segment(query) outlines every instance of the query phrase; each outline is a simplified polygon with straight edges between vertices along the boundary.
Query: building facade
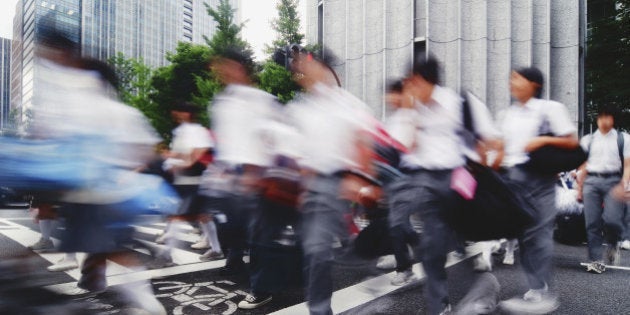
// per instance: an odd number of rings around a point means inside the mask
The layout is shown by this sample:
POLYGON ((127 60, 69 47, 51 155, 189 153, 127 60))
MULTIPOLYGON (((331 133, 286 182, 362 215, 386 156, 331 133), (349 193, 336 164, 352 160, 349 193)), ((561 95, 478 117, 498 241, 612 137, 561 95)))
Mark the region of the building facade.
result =
POLYGON ((11 63, 11 39, 0 38, 0 133, 8 127, 10 108, 10 85, 11 63))
POLYGON ((442 84, 457 90, 467 90, 482 98, 494 114, 510 104, 509 79, 511 69, 524 66, 537 66, 545 75, 544 97, 559 101, 567 106, 576 124, 582 123, 583 93, 583 61, 585 1, 581 0, 402 0, 349 0, 343 1, 307 0, 307 40, 311 43, 319 43, 337 57, 334 67, 348 90, 365 101, 381 117, 387 116, 383 96, 388 81, 405 75, 416 58, 430 54, 438 59, 442 66, 442 84))
MULTIPOLYGON (((167 65, 166 53, 173 52, 179 42, 189 42, 197 44, 205 43, 204 37, 211 38, 216 27, 212 17, 208 15, 204 2, 213 7, 218 6, 219 0, 82 0, 82 47, 83 55, 92 57, 102 60, 106 60, 120 52, 128 58, 142 59, 147 66, 154 67, 167 65)), ((230 4, 238 11, 240 0, 231 0, 230 4)), ((237 15, 236 21, 240 21, 237 15)))
MULTIPOLYGON (((12 62, 10 75, 11 109, 16 110, 18 121, 24 122, 28 117, 36 82, 35 47, 37 34, 42 30, 41 24, 45 22, 46 26, 64 32, 66 37, 81 45, 82 55, 92 57, 104 61, 120 52, 128 58, 142 59, 150 67, 166 66, 166 54, 174 51, 179 41, 201 44, 205 43, 205 37, 212 38, 216 26, 204 3, 216 8, 220 0, 19 0, 16 6, 16 12, 13 23, 12 62)), ((235 11, 235 24, 240 22, 240 10, 241 0, 229 0, 235 11)))
POLYGON ((11 109, 17 111, 17 119, 22 122, 26 121, 36 85, 37 68, 35 64, 35 58, 36 38, 42 30, 53 28, 64 33, 66 37, 77 43, 81 42, 81 0, 20 0, 17 4, 14 20, 11 79, 11 109))

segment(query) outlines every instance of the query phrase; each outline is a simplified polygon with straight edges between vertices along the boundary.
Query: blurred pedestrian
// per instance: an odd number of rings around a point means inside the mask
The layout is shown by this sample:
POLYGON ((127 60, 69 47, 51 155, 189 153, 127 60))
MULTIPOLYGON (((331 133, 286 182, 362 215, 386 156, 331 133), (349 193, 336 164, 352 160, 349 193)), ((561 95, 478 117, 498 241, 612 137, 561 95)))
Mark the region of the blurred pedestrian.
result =
MULTIPOLYGON (((418 127, 415 138, 416 146, 409 154, 402 157, 410 175, 409 188, 399 197, 409 201, 412 211, 419 213, 423 226, 420 248, 422 264, 427 277, 426 284, 424 288, 427 305, 427 314, 445 314, 451 310, 451 302, 448 297, 447 278, 445 267, 447 253, 456 246, 457 238, 454 232, 444 220, 444 215, 459 205, 457 193, 451 188, 452 172, 465 164, 467 154, 472 154, 460 133, 465 129, 463 117, 463 99, 455 92, 439 85, 439 63, 430 56, 414 64, 410 74, 405 80, 405 88, 413 96, 418 113, 418 127)), ((492 124, 487 108, 470 103, 470 108, 475 130, 481 141, 486 141, 490 147, 497 144, 498 133, 492 124)))
POLYGON ((588 159, 582 167, 587 172, 582 172, 578 186, 578 199, 583 199, 585 220, 587 235, 589 264, 586 270, 596 273, 602 273, 605 269, 605 264, 618 265, 620 261, 620 250, 625 231, 625 203, 614 197, 612 192, 614 187, 619 185, 625 189, 628 187, 630 178, 630 135, 615 128, 618 115, 614 108, 606 106, 601 108, 598 112, 597 121, 598 128, 594 133, 584 136, 580 142, 581 146, 588 154, 588 159), (603 243, 607 244, 606 260, 604 262, 603 249, 603 243))
POLYGON ((501 302, 500 306, 507 312, 524 312, 532 314, 543 314, 553 312, 559 305, 557 297, 549 291, 551 276, 553 245, 552 233, 557 211, 555 207, 555 187, 558 174, 546 174, 537 172, 526 165, 529 159, 528 153, 547 145, 570 149, 578 146, 575 127, 565 106, 557 102, 541 99, 543 84, 543 76, 539 69, 533 68, 523 68, 513 71, 510 77, 510 91, 516 102, 502 113, 499 121, 505 144, 505 150, 499 155, 498 160, 505 169, 507 178, 523 186, 532 196, 532 202, 536 210, 536 216, 533 223, 527 228, 519 239, 520 259, 522 267, 525 273, 529 290, 521 297, 517 297, 501 302), (554 136, 541 136, 550 133, 554 136))

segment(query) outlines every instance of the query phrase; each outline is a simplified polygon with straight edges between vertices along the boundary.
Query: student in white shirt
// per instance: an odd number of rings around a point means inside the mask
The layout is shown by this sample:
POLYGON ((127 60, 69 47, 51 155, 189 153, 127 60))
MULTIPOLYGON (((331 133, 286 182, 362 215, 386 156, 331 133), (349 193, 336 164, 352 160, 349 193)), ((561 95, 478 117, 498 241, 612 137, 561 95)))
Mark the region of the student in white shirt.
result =
POLYGON ((590 263, 586 270, 596 273, 602 273, 605 269, 604 263, 615 265, 619 263, 620 257, 620 244, 624 231, 624 224, 625 204, 614 197, 611 190, 616 186, 620 185, 625 188, 630 178, 630 136, 614 128, 616 111, 613 107, 604 107, 599 110, 597 118, 598 131, 584 137, 580 142, 582 148, 589 153, 588 159, 581 169, 587 170, 579 179, 578 192, 583 201, 588 244, 588 254, 590 263), (606 263, 603 259, 603 242, 607 243, 606 263), (619 137, 623 137, 623 143, 622 152, 619 152, 619 137))
POLYGON ((500 126, 505 144, 505 151, 498 154, 498 162, 507 169, 506 177, 524 186, 532 195, 532 201, 537 211, 535 221, 531 226, 527 228, 519 240, 521 262, 530 290, 522 296, 501 302, 500 306, 507 312, 525 312, 533 314, 544 314, 554 311, 559 305, 557 298, 549 292, 548 287, 551 276, 553 245, 552 233, 557 211, 555 207, 555 186, 557 174, 541 174, 529 168, 526 164, 529 159, 528 153, 546 145, 550 145, 568 149, 577 147, 576 127, 569 117, 568 111, 564 105, 557 102, 540 99, 543 83, 543 74, 537 68, 524 68, 512 72, 510 80, 510 90, 516 102, 504 111, 500 120, 500 126), (554 136, 540 136, 551 132, 554 136))
MULTIPOLYGON (((403 158, 411 172, 410 188, 405 193, 412 209, 420 214, 423 225, 423 233, 420 241, 420 245, 423 267, 427 275, 427 281, 425 287, 425 297, 427 301, 427 314, 440 314, 449 312, 451 308, 448 293, 445 265, 447 253, 455 244, 455 233, 446 223, 443 215, 458 206, 456 192, 450 188, 452 171, 465 164, 466 145, 460 134, 464 129, 462 98, 454 91, 439 85, 438 63, 432 57, 415 64, 410 75, 405 81, 405 88, 416 100, 415 108, 418 112, 418 128, 415 139, 417 146, 403 158)), ((476 133, 491 146, 497 144, 498 132, 492 125, 488 112, 471 108, 476 133)))
POLYGON ((331 73, 324 62, 303 56, 299 56, 294 66, 295 76, 299 84, 304 87, 307 93, 299 99, 288 105, 288 112, 300 134, 300 166, 306 175, 303 180, 305 192, 302 197, 300 208, 302 215, 302 227, 301 231, 305 273, 306 297, 310 314, 332 315, 331 302, 333 283, 332 275, 333 251, 331 247, 336 236, 343 242, 348 235, 344 214, 349 210, 350 202, 342 199, 340 195, 358 195, 358 191, 342 185, 343 174, 348 171, 370 173, 372 140, 365 104, 331 82, 331 73))

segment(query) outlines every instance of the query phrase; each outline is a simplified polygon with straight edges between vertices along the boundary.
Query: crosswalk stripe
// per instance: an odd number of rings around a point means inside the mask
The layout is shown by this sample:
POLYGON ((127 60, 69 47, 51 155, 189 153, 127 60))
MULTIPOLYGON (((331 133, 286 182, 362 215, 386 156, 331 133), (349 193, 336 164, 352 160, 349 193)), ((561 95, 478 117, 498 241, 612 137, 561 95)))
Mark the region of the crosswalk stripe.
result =
MULTIPOLYGON (((341 313, 369 302, 394 291, 402 287, 391 285, 390 280, 395 275, 395 271, 375 277, 337 291, 333 292, 331 303, 331 308, 335 314, 341 313)), ((456 257, 453 253, 449 254, 447 259, 446 266, 448 268, 457 264, 471 257, 473 257, 481 253, 481 248, 475 244, 467 248, 467 255, 463 258, 456 257)), ((272 315, 283 315, 308 314, 308 309, 307 302, 303 302, 269 314, 272 315)), ((421 282, 426 276, 422 268, 421 263, 415 263, 412 268, 421 282)))
MULTIPOLYGON (((40 240, 41 234, 30 229, 28 227, 17 224, 4 219, 0 219, 1 222, 17 228, 13 230, 1 230, 0 233, 10 238, 20 244, 26 247, 40 240)), ((131 271, 127 268, 109 260, 107 262, 107 275, 112 275, 128 273, 131 271)), ((53 264, 58 262, 66 254, 57 252, 50 253, 42 252, 34 252, 39 255, 39 256, 53 264)), ((79 269, 73 269, 65 272, 73 278, 78 280, 81 275, 79 269)), ((80 263, 85 257, 86 253, 77 253, 77 259, 80 263)), ((59 240, 52 238, 53 242, 58 244, 59 240)))
MULTIPOLYGON (((164 230, 137 225, 132 225, 138 232, 154 236, 158 237, 156 236, 160 235, 163 231, 164 230)), ((194 235, 186 233, 180 233, 179 239, 186 242, 195 243, 199 240, 200 237, 198 235, 194 235)))

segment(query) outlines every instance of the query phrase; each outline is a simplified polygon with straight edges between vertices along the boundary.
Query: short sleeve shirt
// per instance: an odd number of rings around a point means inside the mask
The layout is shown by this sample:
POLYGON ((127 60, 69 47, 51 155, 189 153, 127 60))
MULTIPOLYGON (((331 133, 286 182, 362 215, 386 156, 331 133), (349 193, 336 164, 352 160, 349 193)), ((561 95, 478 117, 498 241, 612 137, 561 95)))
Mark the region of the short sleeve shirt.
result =
POLYGON ((505 146, 505 156, 503 160, 503 166, 509 167, 525 163, 530 159, 525 149, 528 143, 534 138, 542 134, 551 133, 556 136, 564 136, 575 135, 577 130, 574 122, 571 121, 567 108, 562 104, 554 101, 532 98, 525 105, 517 104, 513 104, 500 115, 500 128, 504 138, 505 146))
MULTIPOLYGON (((619 172, 622 167, 622 162, 619 157, 618 136, 618 131, 613 129, 604 135, 598 130, 593 133, 582 138, 580 142, 581 147, 589 154, 586 167, 587 172, 604 173, 610 173, 619 172)), ((622 133, 624 138, 623 155, 624 159, 630 158, 630 137, 627 133, 622 133)))

